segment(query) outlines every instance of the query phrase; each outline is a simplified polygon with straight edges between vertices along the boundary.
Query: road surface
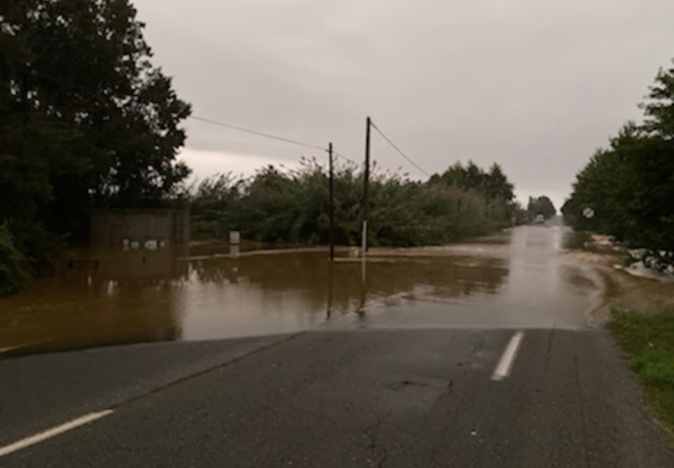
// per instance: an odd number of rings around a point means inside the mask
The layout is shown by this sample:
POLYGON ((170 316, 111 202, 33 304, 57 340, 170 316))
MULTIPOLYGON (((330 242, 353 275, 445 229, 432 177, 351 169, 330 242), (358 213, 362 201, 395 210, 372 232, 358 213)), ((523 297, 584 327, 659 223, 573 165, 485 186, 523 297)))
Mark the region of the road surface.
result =
POLYGON ((0 467, 9 467, 592 467, 673 467, 674 455, 667 438, 645 409, 642 392, 611 336, 594 323, 586 305, 597 299, 590 288, 564 289, 585 282, 560 280, 568 270, 559 254, 561 246, 549 241, 558 235, 552 229, 528 227, 517 231, 509 248, 525 238, 514 250, 511 265, 509 284, 522 282, 536 297, 503 294, 504 314, 497 314, 498 304, 431 301, 402 301, 343 317, 299 333, 225 340, 144 344, 0 360, 0 467))

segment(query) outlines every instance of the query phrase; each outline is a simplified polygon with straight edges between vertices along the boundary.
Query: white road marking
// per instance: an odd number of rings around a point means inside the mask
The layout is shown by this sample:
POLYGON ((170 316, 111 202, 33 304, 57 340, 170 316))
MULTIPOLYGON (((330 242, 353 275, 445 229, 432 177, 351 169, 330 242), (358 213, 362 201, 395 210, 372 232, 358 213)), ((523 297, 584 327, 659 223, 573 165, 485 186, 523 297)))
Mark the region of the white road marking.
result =
POLYGON ((499 382, 509 376, 511 370, 522 340, 524 336, 524 332, 517 332, 511 339, 505 350, 503 355, 492 376, 491 379, 499 382))
POLYGON ((92 413, 71 421, 64 424, 47 430, 4 447, 0 447, 0 458, 23 449, 77 428, 88 424, 113 414, 114 410, 106 410, 96 413, 92 413))

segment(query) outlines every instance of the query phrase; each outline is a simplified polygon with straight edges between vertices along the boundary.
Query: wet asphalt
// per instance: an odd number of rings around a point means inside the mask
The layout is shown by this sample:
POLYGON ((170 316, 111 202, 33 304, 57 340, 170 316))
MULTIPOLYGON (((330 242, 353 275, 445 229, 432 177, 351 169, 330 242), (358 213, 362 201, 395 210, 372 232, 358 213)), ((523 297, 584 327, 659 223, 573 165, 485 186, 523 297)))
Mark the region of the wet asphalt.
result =
POLYGON ((90 412, 113 409, 113 415, 1 458, 0 466, 7 467, 267 467, 297 466, 488 467, 674 467, 674 456, 665 436, 645 410, 640 389, 611 338, 603 331, 527 330, 510 375, 499 382, 491 377, 512 334, 510 330, 368 330, 341 332, 313 332, 292 336, 207 343, 135 346, 23 358, 0 362, 1 446, 90 412))
POLYGON ((558 248, 554 230, 523 228, 504 249, 511 250, 509 277, 499 289, 503 308, 488 294, 477 300, 439 301, 425 294, 349 314, 304 331, 269 336, 223 340, 142 344, 38 355, 0 360, 0 454, 11 445, 88 414, 112 411, 94 421, 0 457, 0 467, 585 467, 674 467, 674 454, 668 439, 646 409, 641 389, 612 337, 592 320, 591 310, 598 298, 589 273, 586 282, 558 256, 540 254, 546 249, 558 248), (516 334, 523 336, 505 376, 494 378, 516 334))

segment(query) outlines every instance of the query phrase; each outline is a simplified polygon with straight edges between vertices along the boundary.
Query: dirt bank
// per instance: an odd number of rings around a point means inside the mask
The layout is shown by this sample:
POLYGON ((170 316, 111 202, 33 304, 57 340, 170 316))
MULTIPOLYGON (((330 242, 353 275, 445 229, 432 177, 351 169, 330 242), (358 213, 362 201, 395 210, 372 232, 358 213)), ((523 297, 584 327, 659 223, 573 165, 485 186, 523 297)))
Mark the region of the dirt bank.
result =
POLYGON ((620 247, 613 244, 604 236, 593 235, 583 249, 570 251, 565 255, 569 257, 591 265, 596 268, 604 283, 604 291, 602 303, 594 313, 597 319, 604 321, 610 318, 610 312, 613 308, 633 310, 648 314, 656 312, 664 307, 674 307, 674 282, 661 279, 639 277, 629 274, 624 267, 626 252, 620 247))

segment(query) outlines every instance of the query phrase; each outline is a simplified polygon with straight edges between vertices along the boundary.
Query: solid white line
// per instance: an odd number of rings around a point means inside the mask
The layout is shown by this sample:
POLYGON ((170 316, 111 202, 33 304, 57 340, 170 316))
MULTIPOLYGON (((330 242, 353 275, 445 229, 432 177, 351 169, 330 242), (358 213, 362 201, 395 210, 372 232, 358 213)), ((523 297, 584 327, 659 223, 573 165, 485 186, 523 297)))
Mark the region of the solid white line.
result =
POLYGON ((114 410, 107 410, 96 413, 92 413, 37 434, 4 447, 0 447, 0 458, 23 449, 77 428, 101 419, 114 413, 114 410))
POLYGON ((524 336, 524 332, 517 332, 511 339, 507 347, 506 348, 502 357, 491 378, 496 381, 500 381, 508 377, 520 346, 522 340, 524 336))

